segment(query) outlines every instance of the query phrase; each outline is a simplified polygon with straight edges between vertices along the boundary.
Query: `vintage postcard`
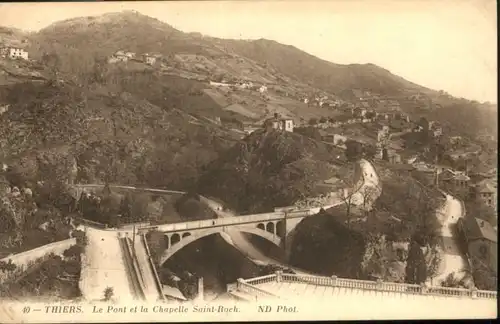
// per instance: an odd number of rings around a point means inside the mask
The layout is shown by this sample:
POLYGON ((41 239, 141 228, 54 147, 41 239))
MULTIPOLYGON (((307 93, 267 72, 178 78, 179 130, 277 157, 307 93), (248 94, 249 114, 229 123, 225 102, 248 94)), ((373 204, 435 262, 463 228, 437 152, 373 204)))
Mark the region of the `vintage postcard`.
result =
POLYGON ((264 321, 402 319, 492 319, 497 317, 497 52, 496 6, 494 1, 388 0, 358 1, 160 1, 24 3, 0 3, 0 323, 264 321))

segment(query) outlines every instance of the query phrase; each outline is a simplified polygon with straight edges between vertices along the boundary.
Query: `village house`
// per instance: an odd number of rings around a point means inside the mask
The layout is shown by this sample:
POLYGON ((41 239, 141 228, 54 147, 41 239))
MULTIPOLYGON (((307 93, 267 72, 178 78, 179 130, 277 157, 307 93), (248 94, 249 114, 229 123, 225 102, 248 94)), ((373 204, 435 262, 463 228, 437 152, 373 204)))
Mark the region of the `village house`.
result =
POLYGON ((459 144, 462 140, 462 137, 460 136, 452 136, 448 138, 449 142, 451 145, 455 145, 459 144))
POLYGON ((396 132, 400 132, 408 130, 409 125, 407 121, 403 119, 395 119, 390 121, 389 127, 396 132))
POLYGON ((360 108, 367 110, 370 109, 370 105, 368 101, 364 100, 363 99, 360 103, 360 108))
POLYGON ((449 169, 447 169, 439 174, 439 179, 440 185, 444 190, 459 194, 463 197, 468 196, 470 190, 469 188, 470 178, 462 172, 458 171, 454 171, 449 169))
POLYGON ((227 88, 231 86, 230 84, 222 82, 219 82, 209 81, 209 83, 211 86, 218 87, 225 87, 227 88))
POLYGON ((345 147, 345 144, 348 139, 347 137, 339 134, 329 133, 325 133, 322 133, 322 141, 333 144, 333 145, 346 148, 345 147))
POLYGON ((136 53, 132 52, 125 52, 124 55, 125 56, 129 59, 132 59, 136 57, 136 53))
POLYGON ((380 142, 384 140, 388 139, 390 130, 388 125, 379 125, 377 132, 377 142, 380 142))
POLYGON ((404 163, 405 164, 396 164, 390 168, 399 175, 402 176, 410 176, 411 174, 415 169, 415 168, 413 165, 404 163))
POLYGON ((465 217, 465 219, 459 219, 458 225, 460 230, 464 235, 467 244, 469 256, 473 259, 475 258, 481 262, 483 262, 496 272, 497 270, 497 232, 489 222, 475 217, 465 217))
POLYGON ((293 119, 287 118, 280 118, 279 114, 276 113, 273 118, 266 119, 263 126, 266 128, 270 127, 274 129, 281 130, 289 132, 293 132, 294 128, 294 123, 293 119))
POLYGON ((472 193, 473 197, 482 203, 487 206, 492 207, 496 210, 497 206, 497 187, 493 180, 485 179, 476 184, 473 189, 472 193))
POLYGON ((401 155, 394 151, 395 150, 388 149, 387 151, 389 162, 393 164, 398 164, 402 162, 401 155))
POLYGON ((390 100, 387 102, 387 106, 389 110, 396 111, 400 110, 400 103, 398 101, 394 100, 390 100))
POLYGON ((418 162, 413 164, 415 168, 415 174, 418 175, 420 179, 422 179, 425 183, 423 184, 429 185, 433 185, 435 184, 435 180, 436 172, 435 168, 428 166, 426 163, 422 162, 418 162))
POLYGON ((6 57, 12 59, 21 59, 28 60, 28 52, 21 48, 13 47, 5 47, 0 49, 0 54, 2 57, 6 57))
POLYGON ((124 62, 128 61, 129 58, 124 51, 120 50, 116 52, 110 59, 111 62, 109 63, 121 62, 119 61, 124 62))
POLYGON ((154 56, 149 54, 144 54, 143 57, 144 64, 145 63, 152 66, 153 65, 156 63, 157 58, 154 56))
POLYGON ((364 117, 366 115, 367 111, 367 109, 365 108, 359 107, 352 109, 352 115, 356 117, 364 117))
POLYGON ((434 137, 438 137, 442 135, 442 128, 440 124, 434 121, 431 121, 429 124, 429 129, 431 133, 434 137))
POLYGON ((5 113, 9 110, 10 106, 11 105, 4 105, 0 106, 0 115, 4 114, 5 113))
POLYGON ((238 87, 241 89, 252 89, 254 86, 252 82, 248 81, 245 81, 238 83, 238 87))

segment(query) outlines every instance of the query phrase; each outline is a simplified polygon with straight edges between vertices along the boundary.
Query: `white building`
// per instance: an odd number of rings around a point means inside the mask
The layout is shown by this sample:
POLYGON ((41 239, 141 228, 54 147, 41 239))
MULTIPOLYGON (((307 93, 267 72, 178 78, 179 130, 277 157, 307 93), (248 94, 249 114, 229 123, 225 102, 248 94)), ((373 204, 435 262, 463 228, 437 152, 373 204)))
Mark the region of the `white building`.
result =
POLYGON ((282 130, 289 132, 293 132, 294 128, 294 122, 292 119, 286 118, 279 118, 278 116, 274 116, 276 117, 268 119, 264 122, 264 127, 272 127, 273 129, 282 130))
POLYGON ((3 57, 8 57, 12 59, 21 59, 28 60, 28 52, 23 49, 14 47, 6 47, 0 49, 0 55, 3 57))
POLYGON ((266 91, 268 90, 267 86, 263 85, 259 88, 259 92, 262 93, 268 92, 266 91))
POLYGON ((129 57, 127 58, 131 59, 136 57, 136 53, 132 52, 127 52, 123 54, 125 55, 123 56, 129 57))
POLYGON ((284 131, 293 132, 294 128, 294 123, 292 119, 279 119, 281 120, 277 120, 273 121, 272 127, 275 129, 284 130, 284 131))

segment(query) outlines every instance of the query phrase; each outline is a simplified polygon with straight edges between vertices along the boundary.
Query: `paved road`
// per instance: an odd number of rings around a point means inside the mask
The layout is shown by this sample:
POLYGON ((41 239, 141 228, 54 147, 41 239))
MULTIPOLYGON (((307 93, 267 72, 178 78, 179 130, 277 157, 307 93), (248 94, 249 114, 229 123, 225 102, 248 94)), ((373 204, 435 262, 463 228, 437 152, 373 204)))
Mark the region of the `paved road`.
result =
POLYGON ((460 250, 456 243, 456 239, 453 236, 452 228, 456 225, 458 221, 462 216, 463 213, 461 201, 446 193, 446 201, 442 210, 438 214, 438 219, 440 219, 442 225, 441 230, 441 246, 443 250, 443 260, 439 272, 441 273, 432 280, 434 284, 438 284, 450 274, 453 273, 459 278, 463 278, 465 274, 463 270, 469 267, 465 257, 461 255, 460 250))
POLYGON ((145 297, 147 301, 155 301, 159 298, 161 293, 158 289, 149 258, 147 254, 145 246, 143 241, 140 235, 136 235, 135 244, 135 250, 136 256, 141 274, 143 282, 143 290, 145 297))
POLYGON ((127 299, 133 296, 134 290, 128 278, 127 271, 127 267, 124 261, 118 237, 116 232, 96 229, 89 227, 79 228, 84 230, 88 239, 88 244, 82 259, 82 264, 80 286, 83 296, 87 300, 99 300, 103 298, 104 289, 107 287, 113 288, 114 294, 116 299, 127 299))

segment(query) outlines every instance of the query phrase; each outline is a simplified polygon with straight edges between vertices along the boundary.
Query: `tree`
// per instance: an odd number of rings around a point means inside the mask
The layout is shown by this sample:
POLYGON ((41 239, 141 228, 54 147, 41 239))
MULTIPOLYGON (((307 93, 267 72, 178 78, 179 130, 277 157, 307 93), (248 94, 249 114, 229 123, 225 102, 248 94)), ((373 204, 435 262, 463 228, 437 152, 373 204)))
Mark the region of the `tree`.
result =
POLYGON ((363 148, 361 143, 349 139, 345 141, 346 149, 345 153, 347 160, 352 161, 357 161, 362 158, 363 154, 363 148))
POLYGON ((322 137, 320 131, 316 128, 312 127, 308 126, 310 127, 300 127, 294 128, 294 133, 297 133, 303 135, 303 136, 311 138, 315 140, 320 141, 322 140, 322 137))
POLYGON ((364 157, 367 159, 372 160, 374 159, 376 154, 377 154, 377 149, 375 146, 371 145, 366 145, 365 147, 364 145, 363 151, 364 157))
POLYGON ((317 124, 318 122, 317 118, 313 118, 315 117, 309 119, 309 125, 313 126, 317 124))
POLYGON ((372 209, 374 200, 376 199, 379 193, 380 189, 379 187, 368 186, 364 186, 363 189, 359 191, 362 197, 363 210, 365 213, 365 215, 369 215, 368 214, 372 209))
POLYGON ((322 116, 319 120, 319 123, 326 123, 327 122, 327 118, 323 116, 323 118, 322 116))
POLYGON ((72 234, 72 237, 76 238, 76 242, 79 246, 83 247, 87 246, 88 242, 88 239, 85 232, 81 230, 73 230, 71 236, 72 234))
POLYGON ((496 291, 498 287, 497 280, 497 273, 490 266, 486 264, 477 257, 472 257, 473 274, 472 272, 475 285, 478 289, 496 291))
POLYGON ((415 240, 411 240, 410 244, 405 272, 405 282, 412 284, 421 284, 426 282, 427 276, 427 269, 424 255, 419 244, 415 240))
POLYGON ((8 262, 6 262, 2 260, 0 260, 0 271, 7 271, 11 272, 15 270, 16 270, 17 266, 13 263, 11 259, 9 259, 8 262))
POLYGON ((104 301, 110 301, 111 299, 114 295, 114 291, 112 287, 106 287, 103 293, 104 295, 104 301))
POLYGON ((387 161, 389 161, 389 156, 387 148, 384 147, 382 150, 382 160, 387 161))
POLYGON ((466 288, 466 286, 463 280, 458 278, 457 277, 455 273, 451 273, 441 282, 441 286, 443 287, 456 288, 466 288))
POLYGON ((385 280, 387 279, 388 272, 388 268, 387 263, 389 262, 389 258, 387 256, 387 243, 386 239, 384 235, 370 235, 368 240, 363 262, 363 268, 365 275, 369 278, 375 278, 385 280))
POLYGON ((348 188, 344 188, 339 190, 339 194, 338 195, 343 203, 345 207, 345 213, 347 220, 347 227, 350 228, 351 222, 351 213, 352 207, 355 201, 355 196, 356 192, 354 186, 354 182, 350 181, 349 180, 347 184, 348 188))
POLYGON ((83 252, 83 248, 82 245, 77 245, 79 244, 75 245, 74 245, 67 249, 63 252, 63 256, 67 258, 77 258, 83 252))
POLYGON ((41 63, 46 66, 50 73, 49 77, 51 81, 56 81, 58 76, 58 73, 60 69, 61 65, 61 60, 59 56, 56 52, 51 52, 49 53, 45 53, 43 54, 41 59, 41 63))
POLYGON ((427 265, 427 278, 430 278, 431 280, 438 275, 438 273, 440 266, 442 262, 441 252, 437 246, 432 247, 428 246, 427 249, 426 261, 427 265))
POLYGON ((376 117, 376 113, 373 111, 368 111, 365 115, 366 118, 368 119, 372 119, 376 117))

